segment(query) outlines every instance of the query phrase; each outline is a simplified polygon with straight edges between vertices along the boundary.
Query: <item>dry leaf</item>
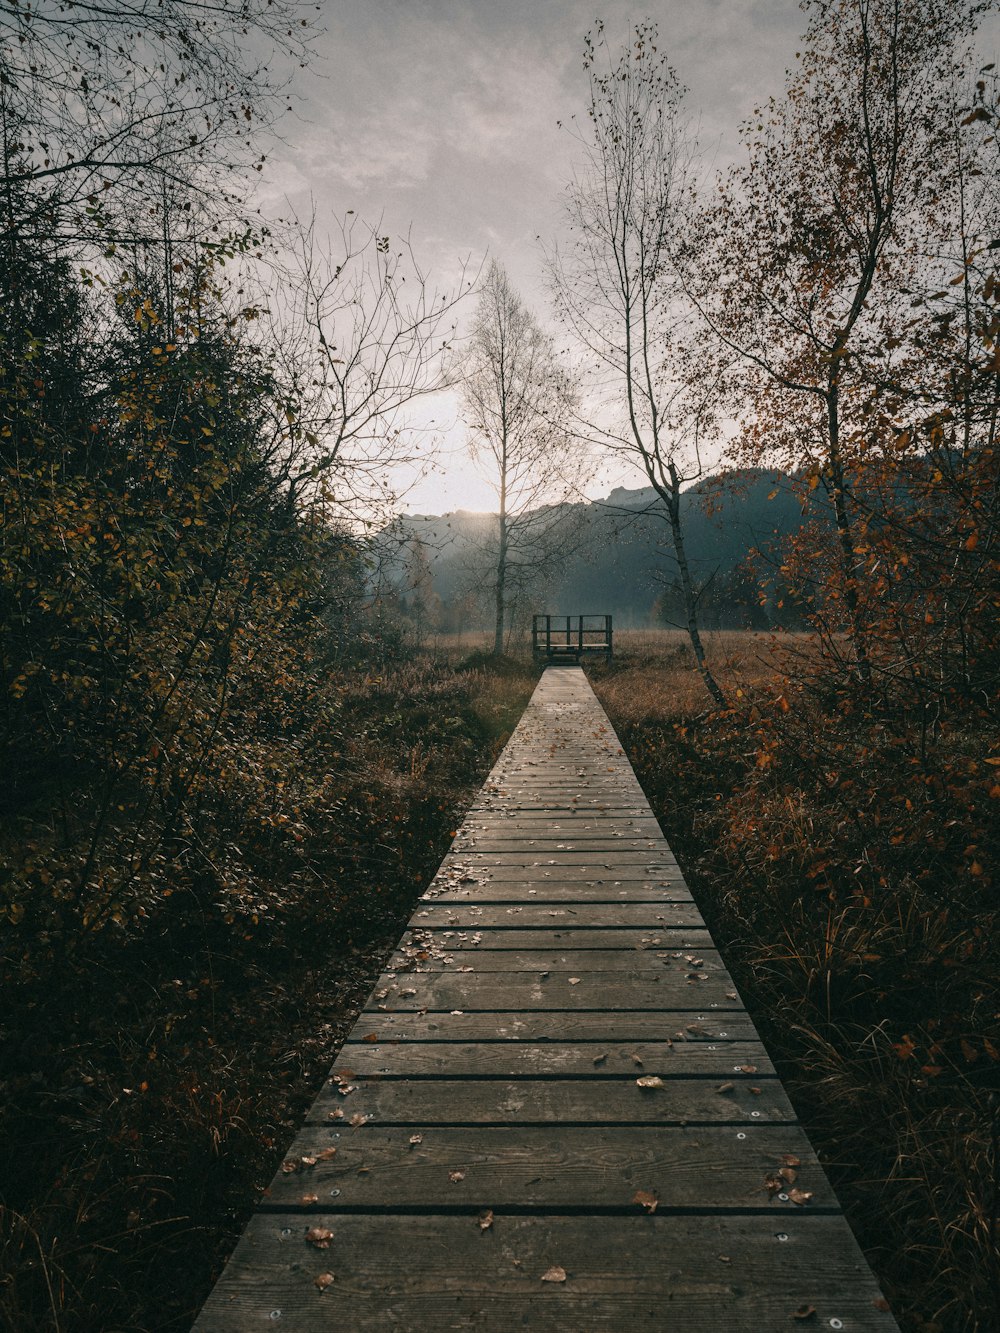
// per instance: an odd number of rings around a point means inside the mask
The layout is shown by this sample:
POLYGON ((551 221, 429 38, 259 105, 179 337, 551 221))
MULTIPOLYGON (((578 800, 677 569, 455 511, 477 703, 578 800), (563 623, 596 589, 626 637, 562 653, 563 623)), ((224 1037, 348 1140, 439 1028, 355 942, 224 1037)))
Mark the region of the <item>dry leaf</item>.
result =
POLYGON ((333 1231, 322 1227, 312 1227, 306 1232, 305 1237, 306 1241, 320 1249, 327 1249, 333 1236, 333 1231))
POLYGON ((478 1221, 480 1229, 484 1231, 492 1227, 494 1220, 494 1214, 492 1209, 487 1209, 479 1214, 478 1221))
POLYGON ((299 1201, 301 1205, 306 1205, 306 1206, 318 1203, 319 1199, 319 1196, 315 1194, 306 1194, 301 1196, 299 1201))
POLYGON ((311 1155, 303 1155, 299 1160, 302 1166, 311 1167, 315 1166, 318 1157, 311 1155))
POLYGON ((422 1143, 423 1135, 418 1133, 409 1137, 409 1143, 411 1147, 418 1145, 422 1143))
POLYGON ((327 1290, 334 1282, 336 1277, 331 1273, 327 1272, 319 1275, 314 1279, 314 1284, 321 1293, 327 1290))
POLYGON ((361 1127, 368 1123, 370 1117, 367 1114, 357 1113, 352 1116, 349 1122, 350 1126, 354 1128, 361 1127))
POLYGON ((651 1090, 660 1089, 665 1086, 663 1081, 660 1077, 653 1075, 639 1077, 636 1081, 637 1086, 645 1090, 651 1090))
POLYGON ((632 1198, 631 1202, 641 1206, 650 1214, 655 1213, 658 1205, 658 1197, 656 1193, 642 1190, 637 1190, 632 1198))
POLYGON ((793 1188, 788 1191, 788 1198, 794 1203, 800 1206, 804 1206, 810 1202, 813 1196, 812 1192, 803 1191, 797 1188, 793 1188))
POLYGON ((558 1266, 552 1266, 548 1271, 541 1276, 540 1281, 561 1283, 567 1281, 567 1274, 563 1268, 558 1266))
POLYGON ((781 1167, 778 1173, 789 1185, 793 1185, 797 1178, 797 1172, 794 1168, 788 1167, 781 1167))
POLYGON ((784 1190, 785 1183, 778 1175, 770 1174, 764 1177, 764 1187, 767 1191, 769 1198, 784 1190))
POLYGON ((333 1120, 341 1120, 345 1118, 345 1114, 343 1110, 339 1108, 333 1110, 328 1113, 328 1119, 333 1120))
POLYGON ((792 1312, 791 1317, 794 1320, 802 1321, 814 1319, 816 1315, 816 1308, 812 1305, 802 1305, 792 1312))
POLYGON ((791 1167, 797 1167, 801 1166, 801 1161, 799 1157, 793 1154, 781 1154, 779 1160, 783 1165, 791 1167))
POLYGON ((378 1043, 379 1038, 378 1034, 373 1032, 366 1035, 362 1038, 363 1042, 370 1044, 378 1043))
POLYGON ((873 1307, 883 1312, 889 1312, 891 1308, 889 1302, 884 1297, 880 1296, 873 1300, 873 1307))
POLYGON ((282 1162, 281 1169, 282 1173, 289 1174, 296 1172, 300 1169, 300 1163, 297 1161, 292 1159, 288 1159, 282 1162))
POLYGON ((725 1082, 717 1087, 715 1090, 717 1094, 727 1094, 734 1091, 734 1085, 730 1082, 725 1082))
POLYGON ((337 1154, 337 1148, 333 1145, 322 1150, 316 1154, 316 1161, 325 1161, 330 1160, 337 1154))
POLYGON ((605 1054, 599 1055, 593 1058, 593 1065, 598 1066, 604 1064, 608 1057, 606 1052, 605 1054))
POLYGON ((752 1064, 740 1065, 740 1071, 746 1074, 750 1074, 758 1072, 757 1067, 752 1064))
POLYGON ((631 1057, 633 1064, 639 1067, 644 1067, 644 1061, 637 1053, 633 1053, 631 1057))
POLYGON ((458 1183, 465 1179, 466 1172, 462 1170, 454 1170, 449 1172, 449 1178, 452 1183, 458 1183))
POLYGON ((568 985, 575 985, 580 984, 581 978, 577 977, 572 977, 568 978, 568 985))

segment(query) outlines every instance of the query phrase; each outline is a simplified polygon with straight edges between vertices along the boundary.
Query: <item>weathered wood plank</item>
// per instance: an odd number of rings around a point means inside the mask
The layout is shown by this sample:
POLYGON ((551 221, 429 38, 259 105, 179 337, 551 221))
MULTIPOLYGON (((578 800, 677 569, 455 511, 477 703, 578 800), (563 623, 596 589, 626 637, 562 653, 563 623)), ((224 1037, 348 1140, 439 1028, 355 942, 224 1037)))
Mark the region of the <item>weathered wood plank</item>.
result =
POLYGON ((809 1208, 835 1208, 836 1200, 802 1130, 795 1125, 663 1126, 630 1125, 624 1128, 600 1125, 431 1127, 411 1146, 412 1125, 382 1127, 367 1123, 359 1128, 305 1127, 288 1151, 287 1162, 316 1157, 316 1164, 289 1173, 279 1168, 267 1196, 269 1206, 298 1207, 303 1196, 316 1195, 325 1208, 416 1208, 520 1206, 538 1208, 627 1208, 636 1189, 657 1193, 662 1211, 675 1209, 756 1211, 772 1217, 779 1226, 784 1214, 797 1211, 796 1204, 769 1196, 765 1182, 788 1153, 799 1158, 798 1188, 813 1193, 809 1208), (318 1155, 332 1146, 338 1151, 325 1161, 318 1155))
POLYGON ((742 1008, 728 977, 709 974, 706 981, 693 981, 666 968, 661 972, 639 971, 624 976, 616 972, 580 970, 578 984, 574 984, 568 972, 549 971, 549 975, 488 971, 459 974, 408 974, 394 990, 392 982, 402 980, 394 974, 383 974, 365 1012, 377 1008, 379 992, 386 991, 383 1001, 392 1011, 429 1010, 463 1010, 496 1011, 503 1009, 546 1010, 600 1009, 605 1010, 644 1009, 665 1012, 698 1006, 721 1010, 742 1008))
POLYGON ((347 1078, 392 1074, 395 1078, 414 1074, 458 1077, 501 1076, 587 1075, 593 1078, 620 1078, 624 1073, 634 1078, 647 1071, 688 1076, 710 1076, 725 1082, 743 1070, 755 1068, 761 1076, 773 1075, 774 1069, 761 1043, 754 1041, 722 1041, 715 1043, 678 1041, 552 1042, 537 1043, 404 1041, 394 1037, 388 1041, 371 1043, 368 1039, 377 1030, 377 1022, 370 1025, 370 1031, 343 1048, 334 1072, 347 1078))
POLYGON ((645 902, 661 904, 693 902, 688 888, 680 881, 670 885, 653 878, 624 879, 618 878, 573 880, 504 876, 468 884, 445 883, 439 886, 432 882, 421 901, 458 902, 501 902, 508 903, 549 901, 555 903, 612 903, 623 900, 635 903, 645 902))
MULTIPOLYGON (((592 1069, 585 1077, 550 1079, 458 1079, 443 1077, 408 1078, 356 1077, 329 1083, 313 1105, 306 1122, 323 1126, 342 1116, 348 1121, 362 1114, 373 1124, 402 1124, 417 1128, 434 1125, 546 1125, 557 1124, 674 1125, 725 1123, 743 1126, 793 1122, 795 1117, 784 1090, 774 1077, 728 1072, 724 1077, 690 1078, 670 1073, 670 1060, 664 1059, 617 1077, 594 1077, 592 1069), (646 1091, 637 1085, 637 1077, 658 1076, 664 1087, 646 1091), (355 1089, 344 1097, 339 1089, 355 1089)), ((353 1070, 354 1060, 340 1062, 353 1070)))
MULTIPOLYGON (((583 927, 569 926, 540 929, 486 927, 474 919, 472 923, 449 929, 444 917, 445 928, 432 931, 434 946, 448 950, 473 949, 477 952, 553 949, 596 951, 612 949, 633 950, 638 952, 670 950, 698 951, 699 955, 713 946, 708 929, 692 927, 672 929, 661 926, 649 926, 645 929, 583 927)), ((402 943, 415 941, 418 937, 407 935, 402 943)), ((415 926, 420 927, 420 920, 415 920, 415 926)))
POLYGON ((459 941, 441 939, 430 932, 405 935, 400 948, 388 961, 387 970, 402 974, 443 972, 452 973, 463 970, 535 973, 546 972, 567 972, 583 976, 589 971, 602 971, 637 977, 666 968, 675 969, 694 981, 706 980, 704 974, 726 974, 719 954, 713 947, 687 951, 658 948, 637 949, 633 948, 577 950, 568 946, 536 949, 477 950, 459 941))
POLYGON ((383 1040, 481 1042, 595 1041, 609 1043, 618 1041, 667 1040, 694 1043, 757 1039, 756 1031, 747 1015, 739 1010, 727 1012, 704 1009, 664 1012, 656 1010, 543 1011, 429 1012, 396 1013, 380 1012, 377 1000, 375 1008, 369 1006, 347 1039, 348 1043, 361 1042, 375 1030, 383 1040))
POLYGON ((632 930, 647 934, 677 929, 700 928, 704 926, 701 915, 692 904, 636 903, 615 899, 609 903, 510 903, 423 901, 417 908, 412 919, 415 925, 437 927, 528 929, 548 927, 563 922, 572 927, 632 930))

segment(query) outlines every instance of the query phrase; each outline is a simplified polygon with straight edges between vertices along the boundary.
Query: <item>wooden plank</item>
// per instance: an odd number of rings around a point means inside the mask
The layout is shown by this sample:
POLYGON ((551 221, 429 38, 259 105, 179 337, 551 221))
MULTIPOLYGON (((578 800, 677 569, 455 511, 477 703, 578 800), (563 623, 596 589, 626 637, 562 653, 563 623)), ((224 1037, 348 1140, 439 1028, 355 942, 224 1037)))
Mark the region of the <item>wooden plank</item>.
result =
POLYGON ((384 1001, 391 1011, 434 1010, 462 1010, 497 1011, 503 1009, 546 1010, 609 1009, 655 1010, 661 1013, 698 1006, 723 1010, 742 1009, 728 978, 709 975, 706 981, 690 981, 680 973, 639 971, 623 975, 617 972, 580 970, 578 985, 571 982, 571 973, 551 971, 548 976, 488 971, 459 974, 406 974, 404 979, 384 973, 364 1012, 376 1011, 380 991, 386 991, 384 1001))
POLYGON ((375 1030, 383 1040, 481 1042, 593 1041, 607 1043, 619 1041, 659 1041, 670 1039, 676 1042, 711 1043, 729 1040, 755 1040, 758 1034, 746 1014, 738 1010, 726 1012, 703 1009, 663 1012, 655 1010, 544 1011, 428 1012, 396 1013, 380 1012, 377 1001, 374 1009, 369 1005, 347 1039, 348 1043, 361 1042, 375 1030))
POLYGON ((446 884, 439 888, 432 884, 419 902, 464 903, 533 903, 574 904, 627 902, 666 905, 693 902, 690 893, 683 884, 668 885, 653 879, 625 881, 620 879, 570 881, 503 877, 471 885, 446 884))
MULTIPOLYGON (((474 917, 471 922, 452 929, 434 930, 433 935, 435 947, 449 949, 473 949, 478 953, 512 950, 567 949, 580 951, 619 949, 641 952, 661 950, 698 951, 699 956, 706 950, 714 947, 708 929, 694 927, 671 929, 660 926, 649 926, 643 930, 614 927, 610 928, 565 926, 557 928, 541 929, 485 927, 474 917)), ((407 935, 403 942, 417 938, 407 935)), ((414 920, 414 925, 420 926, 420 918, 414 920)), ((448 918, 442 918, 446 928, 448 918)))
POLYGON ((829 1329, 831 1318, 851 1333, 893 1333, 894 1320, 875 1306, 881 1295, 849 1233, 839 1218, 796 1214, 766 1226, 745 1217, 621 1216, 607 1217, 494 1215, 493 1225, 483 1232, 475 1215, 426 1217, 262 1214, 252 1221, 232 1261, 232 1271, 199 1316, 195 1333, 247 1333, 278 1328, 288 1333, 315 1333, 319 1329, 389 1329, 401 1333, 427 1333, 455 1329, 544 1329, 551 1333, 655 1333, 675 1328, 697 1333, 762 1333, 798 1327, 792 1313, 812 1305, 818 1313, 802 1326, 829 1329), (333 1231, 329 1250, 319 1250, 304 1238, 311 1225, 333 1231), (567 1271, 564 1284, 540 1281, 554 1265, 567 1271), (331 1271, 337 1279, 322 1295, 315 1285, 316 1278, 331 1271))
POLYGON ((386 969, 402 974, 444 972, 453 973, 466 968, 479 972, 494 971, 535 973, 544 972, 567 972, 583 976, 590 971, 603 971, 637 977, 666 968, 676 969, 686 977, 699 982, 714 973, 728 976, 717 951, 712 948, 680 950, 626 948, 577 950, 566 945, 540 949, 476 950, 455 940, 447 941, 431 932, 404 935, 400 949, 390 959, 386 969))
POLYGON ((510 1043, 497 1041, 472 1043, 391 1040, 372 1043, 367 1040, 380 1025, 376 1022, 352 1044, 343 1048, 334 1074, 361 1077, 388 1074, 398 1077, 415 1074, 458 1077, 501 1076, 587 1075, 593 1078, 620 1078, 624 1073, 634 1078, 648 1070, 687 1076, 710 1076, 722 1082, 745 1069, 755 1068, 762 1077, 775 1072, 761 1043, 753 1041, 723 1041, 718 1043, 690 1042, 643 1041, 510 1043))
POLYGON ((340 1129, 306 1126, 289 1149, 286 1161, 316 1158, 315 1164, 289 1173, 280 1167, 267 1194, 269 1206, 298 1207, 304 1195, 318 1195, 319 1207, 340 1208, 458 1207, 627 1208, 636 1190, 656 1192, 663 1212, 674 1209, 755 1211, 767 1215, 779 1226, 784 1215, 798 1211, 794 1203, 769 1196, 764 1181, 789 1153, 799 1158, 798 1187, 813 1194, 809 1208, 835 1208, 836 1200, 802 1130, 794 1125, 663 1126, 631 1125, 625 1128, 597 1125, 430 1127, 417 1145, 411 1145, 412 1125, 383 1127, 367 1124, 340 1129), (325 1161, 318 1155, 334 1146, 336 1155, 325 1161))
POLYGON ((402 1124, 417 1128, 434 1125, 549 1125, 553 1124, 676 1125, 723 1123, 754 1127, 759 1124, 794 1122, 794 1113, 780 1083, 773 1077, 732 1073, 732 1062, 725 1076, 690 1078, 670 1073, 670 1059, 662 1059, 648 1066, 611 1077, 595 1077, 592 1069, 584 1077, 463 1079, 440 1077, 407 1078, 361 1077, 353 1070, 354 1060, 340 1062, 355 1073, 353 1078, 329 1083, 308 1112, 307 1124, 325 1125, 343 1116, 347 1122, 361 1114, 376 1125, 402 1124), (636 1077, 659 1076, 665 1086, 654 1091, 639 1088, 636 1077), (344 1096, 339 1090, 347 1086, 355 1090, 344 1096))
POLYGON ((438 927, 457 926, 464 928, 502 927, 506 929, 544 928, 563 922, 574 927, 637 930, 644 934, 703 927, 702 916, 691 903, 632 903, 615 899, 609 903, 516 903, 421 901, 412 918, 414 925, 438 927))

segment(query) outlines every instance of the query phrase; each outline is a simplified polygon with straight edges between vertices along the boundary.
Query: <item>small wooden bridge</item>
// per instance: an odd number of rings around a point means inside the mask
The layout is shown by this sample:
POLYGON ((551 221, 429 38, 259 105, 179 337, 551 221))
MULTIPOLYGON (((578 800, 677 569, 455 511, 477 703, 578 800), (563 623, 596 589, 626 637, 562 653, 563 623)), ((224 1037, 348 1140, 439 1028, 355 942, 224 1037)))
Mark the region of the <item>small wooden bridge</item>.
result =
POLYGON ((510 742, 485 784, 284 1162, 196 1323, 197 1333, 244 1333, 257 1329, 335 1331, 510 1329, 762 1333, 796 1327, 887 1333, 896 1328, 604 713, 579 667, 548 668, 510 742))

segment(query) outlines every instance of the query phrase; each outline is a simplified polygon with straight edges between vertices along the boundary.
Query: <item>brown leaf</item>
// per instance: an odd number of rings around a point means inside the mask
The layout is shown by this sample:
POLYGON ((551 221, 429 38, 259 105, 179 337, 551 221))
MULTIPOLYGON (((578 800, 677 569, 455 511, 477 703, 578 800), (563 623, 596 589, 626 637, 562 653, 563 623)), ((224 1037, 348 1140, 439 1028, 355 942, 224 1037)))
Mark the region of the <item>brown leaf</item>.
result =
POLYGON ((873 1300, 873 1307, 883 1312, 889 1312, 891 1308, 889 1302, 884 1297, 880 1296, 873 1300))
POLYGON ((608 1057, 606 1052, 605 1054, 599 1055, 593 1058, 593 1065, 598 1066, 604 1064, 608 1057))
POLYGON ((779 1176, 772 1174, 767 1174, 764 1179, 764 1186, 768 1194, 769 1198, 784 1190, 785 1183, 779 1176))
POLYGON ((350 1119, 349 1123, 351 1127, 356 1128, 361 1127, 368 1123, 370 1118, 368 1115, 360 1113, 355 1113, 350 1119))
POLYGON ((341 1120, 345 1118, 345 1114, 343 1110, 338 1108, 328 1112, 328 1119, 335 1120, 341 1120))
POLYGON ((316 1160, 321 1161, 331 1160, 337 1154, 337 1149, 335 1146, 331 1146, 319 1151, 316 1155, 316 1160))
POLYGON ((462 1170, 453 1170, 449 1172, 449 1178, 452 1183, 458 1183, 465 1179, 466 1172, 462 1170))
POLYGON ((644 1061, 637 1053, 633 1053, 631 1057, 633 1064, 638 1067, 644 1067, 644 1061))
POLYGON ((288 1159, 282 1162, 281 1168, 282 1174, 290 1174, 296 1172, 301 1169, 299 1162, 293 1159, 288 1159))
POLYGON ((331 1273, 327 1272, 319 1275, 314 1279, 314 1284, 321 1293, 326 1291, 334 1282, 336 1277, 331 1273))
POLYGON ((480 1229, 484 1231, 492 1227, 494 1220, 494 1214, 492 1209, 487 1209, 479 1214, 478 1221, 480 1229))
POLYGON ((322 1227, 312 1227, 305 1233, 305 1240, 319 1249, 327 1249, 333 1236, 333 1231, 322 1227))
POLYGON ((801 1161, 799 1157, 793 1154, 785 1154, 779 1155, 779 1160, 783 1165, 791 1167, 801 1167, 801 1161))
POLYGON ((419 1133, 410 1136, 409 1141, 410 1146, 413 1147, 422 1143, 423 1135, 419 1133))
POLYGON ((550 1282, 561 1283, 567 1281, 567 1274, 563 1268, 558 1266, 552 1266, 542 1275, 540 1280, 544 1282, 550 1282))
POLYGON ((305 1205, 306 1206, 318 1203, 319 1199, 319 1196, 315 1194, 306 1194, 301 1196, 299 1201, 301 1205, 305 1205))
POLYGON ((803 1321, 815 1319, 816 1313, 816 1309, 812 1304, 806 1305, 805 1303, 792 1312, 791 1316, 792 1320, 803 1321))
POLYGON ((637 1190, 632 1198, 631 1202, 639 1205, 645 1209, 647 1213, 651 1214, 655 1212, 658 1206, 658 1196, 655 1192, 651 1192, 642 1190, 637 1190))
POLYGON ((797 1172, 794 1168, 788 1167, 783 1167, 779 1169, 778 1174, 790 1185, 794 1184, 797 1178, 797 1172))
POLYGON ((734 1091, 734 1084, 730 1082, 725 1082, 717 1087, 715 1090, 717 1094, 727 1094, 734 1091))
POLYGON ((374 1044, 378 1042, 379 1038, 378 1034, 373 1032, 366 1035, 362 1038, 363 1042, 370 1044, 374 1044))
POLYGON ((581 978, 575 977, 568 978, 568 985, 575 985, 580 984, 581 978))
POLYGON ((792 1188, 788 1190, 788 1196, 791 1201, 799 1206, 803 1206, 809 1203, 813 1197, 812 1192, 804 1191, 797 1188, 792 1188))
POLYGON ((752 1064, 740 1065, 740 1071, 746 1074, 750 1074, 758 1072, 757 1067, 752 1064))
POLYGON ((644 1090, 652 1090, 661 1089, 665 1086, 662 1078, 653 1075, 639 1077, 636 1081, 637 1086, 644 1090))

